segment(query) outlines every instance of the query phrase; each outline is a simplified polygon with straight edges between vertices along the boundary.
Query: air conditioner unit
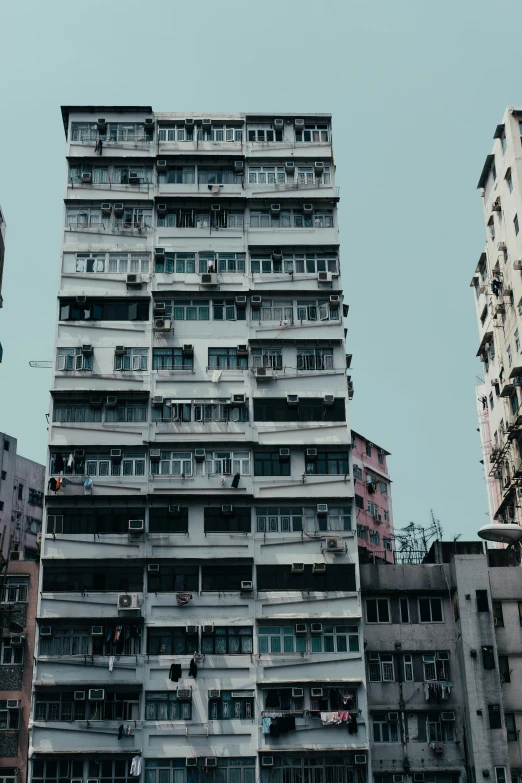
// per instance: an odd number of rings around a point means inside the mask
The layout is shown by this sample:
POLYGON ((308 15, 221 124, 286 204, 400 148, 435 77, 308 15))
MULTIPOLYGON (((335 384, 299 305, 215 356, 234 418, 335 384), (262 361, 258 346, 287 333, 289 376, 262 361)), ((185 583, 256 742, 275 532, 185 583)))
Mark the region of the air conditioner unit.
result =
POLYGON ((387 717, 388 721, 394 722, 398 722, 399 720, 399 713, 397 712, 388 712, 387 717))
POLYGON ((92 182, 92 173, 90 172, 86 172, 86 171, 81 173, 81 180, 82 184, 91 184, 92 182))
POLYGON ((144 127, 145 131, 149 134, 153 133, 154 129, 154 119, 152 118, 146 118, 144 122, 144 127))
POLYGON ((395 774, 392 776, 393 782, 394 783, 404 783, 404 775, 400 774, 395 774))
POLYGON ((20 700, 16 699, 7 699, 6 701, 6 705, 7 709, 19 709, 20 707, 20 700))
POLYGON ((321 634, 323 628, 322 623, 311 623, 311 634, 321 634))
POLYGON ((42 533, 40 532, 38 532, 36 538, 37 547, 41 547, 42 541, 42 533))
POLYGON ((153 309, 153 315, 156 316, 164 316, 166 312, 166 307, 164 303, 155 303, 153 309))
POLYGON ((119 202, 115 203, 113 208, 115 217, 122 217, 124 213, 124 207, 123 203, 119 202))
POLYGON ((129 172, 128 183, 132 185, 139 185, 140 183, 140 178, 137 171, 130 170, 129 172))
POLYGON ((454 721, 455 719, 455 712, 453 711, 442 711, 441 714, 441 720, 444 721, 454 721))
POLYGON ((73 700, 76 701, 84 701, 86 697, 86 692, 84 691, 74 691, 73 696, 73 700))
POLYGON ((211 699, 215 699, 220 698, 221 694, 221 690, 219 689, 209 689, 208 692, 208 698, 211 699))
POLYGON ((100 134, 105 134, 107 130, 107 123, 105 118, 99 118, 97 121, 97 129, 100 134))
POLYGON ((191 625, 187 624, 186 627, 186 633, 189 635, 197 635, 200 628, 196 625, 191 625))
POLYGON ((292 697, 300 699, 304 697, 304 689, 299 687, 294 687, 296 688, 292 688, 292 697))
POLYGON ((176 693, 178 699, 190 700, 192 697, 192 692, 190 688, 187 688, 183 689, 178 689, 176 693))
POLYGON ((366 755, 362 754, 356 754, 354 757, 354 763, 357 765, 361 765, 366 764, 366 755))
POLYGON ((165 203, 161 203, 157 205, 157 213, 158 217, 165 217, 167 214, 167 206, 165 203))
POLYGON ((244 393, 234 393, 230 395, 229 400, 230 404, 237 405, 242 405, 246 404, 246 394, 244 393))
POLYGON ((167 161, 164 159, 158 159, 156 163, 157 169, 162 171, 167 169, 167 161))
POLYGON ((194 451, 194 458, 196 462, 201 462, 205 460, 206 458, 206 450, 202 448, 196 448, 194 451))
POLYGON ((117 396, 113 395, 109 395, 106 399, 106 407, 116 407, 117 403, 117 396))
POLYGON ((284 165, 285 167, 285 171, 288 175, 288 173, 293 173, 295 170, 295 162, 293 161, 285 161, 284 165))
POLYGON ((214 628, 213 624, 208 624, 206 625, 202 625, 201 627, 201 631, 202 635, 212 635, 214 630, 214 628))
POLYGON ((497 246, 498 251, 505 251, 507 248, 506 244, 504 241, 500 241, 497 246))
POLYGON ((247 303, 247 297, 243 295, 239 295, 235 297, 235 303, 238 305, 246 305, 247 303))
POLYGON ((115 349, 115 355, 119 356, 124 355, 125 355, 125 347, 123 346, 116 346, 115 349))
POLYGON ((101 209, 102 215, 106 217, 110 217, 112 213, 112 204, 108 202, 104 202, 102 203, 101 204, 101 209))
POLYGON ((334 273, 321 271, 322 272, 318 272, 317 278, 319 283, 331 283, 333 279, 333 274, 334 273))
POLYGON ((292 563, 291 566, 291 573, 294 574, 303 574, 304 572, 304 563, 292 563))
POLYGON ((284 447, 279 449, 279 454, 280 458, 285 459, 291 458, 290 457, 290 448, 284 447))
POLYGON ((316 459, 317 457, 317 449, 315 448, 307 448, 306 451, 306 457, 310 459, 316 459))
POLYGON ((40 637, 51 637, 52 635, 52 627, 50 626, 41 626, 40 629, 40 637))
POLYGON ((310 691, 311 698, 323 698, 323 689, 321 688, 311 688, 310 691))
POLYGON ((328 514, 328 505, 326 504, 317 504, 317 511, 316 509, 317 516, 327 516, 328 514))
POLYGON ((299 118, 294 120, 294 125, 296 129, 300 129, 304 128, 305 124, 304 119, 299 118))
POLYGON ((288 405, 290 406, 294 406, 298 405, 299 401, 299 395, 297 394, 288 394, 286 400, 288 405))
POLYGON ((522 269, 522 260, 517 260, 513 262, 513 269, 516 271, 521 271, 522 269))
POLYGON ((104 630, 102 625, 96 625, 91 627, 91 631, 90 635, 93 636, 103 636, 104 634, 104 630))
POLYGON ((304 214, 312 214, 313 212, 313 204, 311 203, 306 203, 302 205, 302 210, 304 214))
POLYGON ((335 399, 334 395, 330 394, 326 394, 325 396, 324 394, 323 401, 325 406, 330 406, 334 405, 335 399))
POLYGON ((233 506, 229 504, 226 504, 222 505, 221 510, 223 515, 231 515, 233 512, 233 506))
POLYGON ((126 279, 126 283, 127 287, 137 287, 137 286, 141 287, 142 283, 141 275, 137 274, 127 274, 126 279))
POLYGON ((122 450, 120 449, 111 449, 110 452, 110 458, 112 462, 118 462, 122 460, 122 450))
POLYGON ((136 593, 123 593, 118 595, 118 599, 117 608, 120 610, 138 609, 138 597, 136 593))
POLYGON ((244 172, 244 162, 241 160, 237 161, 234 161, 234 169, 235 173, 240 174, 244 172))
POLYGON ((10 638, 10 642, 12 647, 21 647, 24 645, 26 637, 25 635, 12 635, 10 638))
POLYGON ((312 566, 312 573, 317 574, 322 574, 326 573, 326 563, 322 562, 323 563, 314 563, 312 566))
POLYGON ((153 396, 152 399, 152 406, 155 407, 163 407, 164 403, 164 398, 161 396, 153 396))
POLYGON ((304 623, 299 623, 295 625, 295 631, 296 635, 301 636, 306 635, 307 633, 307 625, 304 623))
POLYGON ((198 763, 198 761, 197 757, 188 757, 190 758, 186 758, 186 767, 197 767, 198 763))
MULTIPOLYGON (((212 204, 211 207, 211 211, 215 212, 219 212, 221 209, 221 205, 219 204, 212 204)), ((218 185, 217 187, 219 187, 218 185)), ((213 191, 214 193, 214 190, 213 191)))
POLYGON ((273 767, 274 765, 274 758, 270 756, 262 756, 261 759, 261 766, 264 767, 273 767))
POLYGON ((325 167, 325 166, 324 162, 319 161, 315 161, 314 164, 314 171, 316 175, 322 175, 324 171, 325 167))
POLYGON ((335 305, 339 305, 341 302, 341 296, 336 294, 332 294, 329 298, 330 304, 335 305))
POLYGON ((259 295, 252 295, 250 299, 250 303, 252 307, 257 308, 261 306, 262 302, 262 297, 259 295))
POLYGON ((144 531, 144 519, 133 519, 128 521, 128 529, 129 533, 140 533, 144 531))
POLYGON ((147 565, 147 569, 148 573, 159 573, 160 569, 160 565, 155 563, 150 563, 147 565))
POLYGON ((81 346, 81 350, 83 355, 88 356, 92 356, 93 354, 93 349, 92 345, 86 344, 81 346))
POLYGON ((212 120, 209 118, 204 118, 206 119, 202 119, 201 122, 202 127, 210 128, 212 123, 212 120))
POLYGON ((169 513, 175 515, 180 514, 181 510, 181 506, 176 504, 170 504, 168 508, 169 513))
POLYGON ((89 689, 88 693, 88 697, 89 701, 103 701, 105 698, 105 689, 89 689))
POLYGON ((75 460, 78 459, 84 459, 85 453, 83 449, 74 449, 73 452, 73 457, 75 460))
POLYGON ((167 332, 171 331, 171 323, 172 325, 171 319, 159 318, 154 318, 154 331, 159 332, 167 332))
POLYGON ((186 128, 194 128, 195 123, 194 118, 190 117, 192 118, 185 118, 184 123, 186 128))
POLYGON ((258 367, 254 368, 255 378, 273 378, 275 377, 273 368, 263 367, 258 367))
POLYGON ((217 285, 217 274, 213 273, 201 273, 201 285, 209 286, 213 286, 217 285))
POLYGON ((270 212, 273 214, 279 214, 281 211, 281 207, 280 203, 271 203, 270 206, 270 212))
POLYGON ((242 344, 237 346, 236 351, 237 355, 247 355, 249 354, 249 350, 248 345, 242 344))
POLYGON ((440 651, 442 652, 438 652, 436 656, 437 660, 449 661, 449 652, 447 651, 440 651))
POLYGON ((241 584, 241 591, 246 592, 251 592, 253 589, 253 582, 251 581, 242 581, 241 584))
POLYGON ((326 539, 326 545, 325 547, 327 551, 332 552, 340 552, 344 551, 345 547, 344 547, 342 538, 332 537, 326 539))
POLYGON ((273 120, 273 125, 274 129, 282 130, 284 127, 284 120, 281 118, 277 118, 273 120))
POLYGON ((271 256, 272 260, 278 262, 282 261, 283 255, 281 250, 273 250, 271 256))
POLYGON ((161 455, 161 450, 159 449, 150 449, 149 452, 149 457, 151 462, 153 462, 160 461, 161 455))
POLYGON ((82 295, 78 296, 76 296, 75 299, 77 304, 86 304, 87 300, 87 297, 82 295))

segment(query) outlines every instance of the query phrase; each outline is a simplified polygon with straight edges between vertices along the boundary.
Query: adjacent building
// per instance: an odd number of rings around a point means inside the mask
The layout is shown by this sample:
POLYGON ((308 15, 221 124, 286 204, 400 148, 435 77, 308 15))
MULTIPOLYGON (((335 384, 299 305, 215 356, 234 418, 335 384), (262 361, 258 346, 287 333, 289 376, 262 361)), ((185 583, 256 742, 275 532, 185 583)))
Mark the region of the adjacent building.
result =
POLYGON ((522 333, 522 238, 519 225, 522 219, 521 140, 522 107, 508 107, 500 125, 495 129, 492 153, 487 156, 478 184, 481 192, 486 233, 486 246, 478 261, 471 284, 474 291, 479 332, 478 356, 483 364, 483 375, 477 387, 477 399, 485 475, 491 518, 501 522, 522 522, 518 499, 522 474, 522 421, 520 407, 522 376, 522 357, 520 351, 520 341, 522 333))
POLYGON ((353 474, 355 491, 355 519, 360 561, 362 562, 393 561, 393 551, 394 547, 391 490, 391 480, 388 472, 387 459, 391 454, 352 429, 353 474))
POLYGON ((1 548, 0 571, 0 614, 2 621, 0 660, 0 779, 5 783, 24 783, 27 779, 28 734, 31 703, 35 624, 38 589, 38 547, 42 521, 44 490, 45 466, 17 455, 17 440, 0 432, 0 532, 1 548))
POLYGON ((488 779, 498 783, 521 780, 522 768, 520 737, 522 694, 518 677, 522 652, 522 580, 519 557, 511 550, 486 550, 481 542, 436 542, 420 565, 361 565, 361 574, 368 687, 369 728, 374 783, 445 783, 488 779))
MULTIPOLYGON (((337 202, 330 116, 154 113, 150 107, 64 107, 67 167, 55 361, 49 428, 48 494, 42 548, 30 744, 32 782, 121 783, 142 774, 147 783, 294 783, 311 777, 345 783, 368 780, 368 728, 349 408, 353 387, 348 378, 343 315, 348 313, 339 273, 337 202)), ((387 480, 376 455, 375 476, 387 480)))
MULTIPOLYGON (((4 263, 5 251, 5 243, 6 225, 1 206, 0 204, 0 310, 3 306, 2 288, 3 276, 4 263)), ((3 353, 2 345, 0 341, 0 362, 1 364, 3 353)))

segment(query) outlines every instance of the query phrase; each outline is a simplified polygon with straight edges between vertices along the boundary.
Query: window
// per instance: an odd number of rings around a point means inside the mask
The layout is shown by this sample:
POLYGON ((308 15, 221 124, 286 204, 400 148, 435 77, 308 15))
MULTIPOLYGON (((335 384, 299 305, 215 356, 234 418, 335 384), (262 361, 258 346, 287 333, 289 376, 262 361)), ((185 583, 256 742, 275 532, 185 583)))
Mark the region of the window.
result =
POLYGON ((149 509, 149 533, 188 533, 188 507, 179 507, 179 511, 171 511, 169 507, 153 507, 149 509))
POLYGON ((196 475, 205 475, 209 476, 214 475, 250 475, 250 456, 249 452, 217 452, 207 452, 205 462, 200 462, 196 463, 196 475))
POLYGON ((166 171, 158 171, 158 180, 159 184, 195 184, 195 166, 176 166, 170 165, 166 171))
POLYGON ((296 142, 309 143, 327 143, 329 140, 329 129, 327 124, 305 124, 304 129, 296 129, 295 138, 296 136, 296 142))
POLYGON ((210 229, 208 228, 224 229, 228 228, 232 229, 243 230, 244 216, 243 211, 234 211, 222 210, 209 212, 209 207, 203 207, 201 211, 197 211, 188 209, 178 209, 170 208, 166 215, 157 216, 157 227, 171 227, 195 229, 210 229))
POLYGON ((519 222, 518 215, 516 214, 513 221, 514 225, 515 233, 517 236, 519 232, 519 222))
POLYGON ((233 168, 222 166, 214 166, 210 167, 202 166, 198 166, 198 184, 217 185, 240 183, 242 182, 242 175, 236 174, 233 168))
POLYGON ((202 590, 212 592, 221 592, 240 591, 242 581, 252 581, 252 567, 250 563, 245 564, 239 560, 234 563, 223 565, 209 565, 203 564, 201 569, 202 573, 202 590))
POLYGON ((258 632, 258 641, 259 653, 271 653, 275 654, 282 653, 301 653, 306 652, 306 635, 296 635, 295 630, 295 625, 287 626, 273 626, 259 627, 258 632))
POLYGON ((97 299, 91 299, 84 304, 80 304, 74 299, 62 299, 60 306, 60 321, 81 321, 85 320, 98 321, 147 321, 149 317, 149 302, 145 300, 132 301, 123 298, 119 300, 97 299))
POLYGON ((82 352, 82 348, 58 348, 57 353, 57 362, 56 369, 60 371, 71 371, 75 370, 92 371, 93 367, 93 354, 88 355, 82 352))
POLYGON ((154 721, 192 720, 192 702, 190 699, 178 700, 177 691, 170 691, 168 692, 147 692, 145 696, 145 721, 154 721))
POLYGON ((2 598, 2 603, 12 603, 27 602, 28 598, 29 577, 7 576, 5 579, 2 598))
MULTIPOLYGON (((198 757, 199 769, 190 769, 185 770, 186 762, 185 758, 167 759, 144 759, 146 783, 184 783, 186 779, 188 783, 194 783, 198 780, 206 780, 209 775, 221 783, 255 783, 255 757, 218 757, 218 769, 214 771, 209 769, 205 765, 205 756, 198 757)), ((118 783, 130 783, 137 778, 130 778, 129 781, 118 781, 118 783)))
POLYGON ((23 498, 23 484, 19 484, 18 487, 18 500, 22 500, 23 498))
POLYGON ((489 612, 489 607, 488 594, 487 590, 476 590, 477 612, 489 612))
MULTIPOLYGON (((151 655, 192 655, 199 646, 198 634, 187 634, 184 624, 182 627, 163 627, 159 628, 149 627, 147 631, 147 653, 151 655)), ((151 576, 149 573, 149 589, 151 589, 151 576)), ((187 578, 186 585, 191 584, 187 578)), ((154 582, 152 589, 156 586, 154 582)))
POLYGON ((205 533, 240 532, 247 533, 251 532, 251 511, 249 507, 244 507, 233 505, 231 514, 224 514, 221 505, 213 507, 208 507, 204 508, 204 529, 205 533))
POLYGON ((378 463, 382 465, 383 463, 384 465, 384 453, 382 449, 378 449, 378 463))
POLYGON ((191 476, 193 471, 192 466, 192 452, 187 452, 161 451, 160 462, 150 462, 151 475, 166 475, 191 476))
POLYGON ((351 506, 337 507, 328 506, 328 512, 326 516, 322 515, 318 516, 316 508, 308 508, 304 510, 307 517, 307 530, 315 531, 319 530, 330 531, 336 531, 351 530, 351 506))
POLYGON ((147 134, 143 123, 116 122, 108 123, 106 132, 102 133, 98 131, 97 123, 81 122, 73 122, 71 125, 71 141, 82 143, 90 143, 101 138, 107 144, 126 142, 144 141, 151 142, 151 136, 147 134))
POLYGON ((299 252, 292 253, 285 249, 281 249, 282 259, 274 258, 274 254, 263 254, 253 253, 250 264, 251 272, 265 274, 273 273, 278 274, 292 272, 296 274, 316 274, 321 271, 336 273, 338 272, 338 255, 334 252, 327 253, 299 252))
POLYGON ((507 351, 508 365, 510 368, 512 365, 512 353, 511 346, 508 345, 507 347, 507 351))
POLYGON ((174 125, 158 127, 158 141, 161 142, 189 141, 193 141, 194 137, 194 133, 193 128, 185 128, 185 124, 181 125, 174 125))
POLYGON ((153 359, 152 370, 193 370, 193 355, 188 355, 184 353, 183 348, 153 348, 153 359))
POLYGON ((115 218, 113 224, 115 229, 139 229, 140 233, 145 228, 151 228, 153 224, 152 221, 152 210, 138 207, 125 206, 123 216, 120 218, 115 218))
POLYGON ((28 504, 43 507, 43 492, 30 487, 28 495, 28 504))
POLYGON ((404 681, 414 681, 413 662, 413 656, 410 654, 403 655, 404 677, 404 681))
POLYGON ((209 369, 224 369, 229 370, 248 369, 248 356, 238 355, 236 346, 229 348, 208 348, 208 365, 209 369))
POLYGON ((442 602, 442 598, 419 598, 419 615, 421 623, 443 622, 442 602))
POLYGON ((163 257, 155 260, 155 269, 156 273, 181 274, 193 274, 196 270, 195 266, 196 258, 196 254, 192 253, 177 253, 167 252, 163 257))
MULTIPOLYGON (((46 760, 40 759, 33 759, 32 764, 32 779, 41 783, 58 783, 76 777, 82 778, 83 775, 84 759, 68 759, 60 757, 46 760)), ((129 767, 128 761, 115 762, 122 777, 117 783, 131 783, 132 778, 126 778, 126 774, 129 767)), ((113 761, 101 762, 106 774, 110 771, 110 775, 107 778, 108 783, 113 783, 112 773, 113 767, 113 761)), ((99 764, 96 764, 96 775, 99 775, 98 770, 99 764)), ((94 763, 89 761, 89 771, 94 763)))
POLYGON ((209 253, 199 252, 199 273, 209 272, 226 273, 244 273, 246 269, 245 253, 209 253))
POLYGON ((511 672, 509 662, 509 657, 506 655, 498 655, 500 679, 502 683, 511 683, 511 672))
POLYGON ((408 598, 400 598, 399 601, 400 615, 400 619, 401 623, 410 623, 409 602, 408 598))
POLYGON ((322 624, 322 634, 313 634, 311 637, 311 653, 350 652, 359 652, 359 636, 357 626, 327 625, 322 624))
POLYGON ((372 713, 373 738, 374 742, 378 743, 385 742, 399 742, 399 722, 398 720, 399 712, 393 713, 372 713), (390 716, 394 716, 393 719, 390 720, 390 716))
POLYGON ((519 406, 518 397, 515 389, 515 392, 509 396, 509 403, 511 410, 511 411, 514 416, 518 411, 519 406))
POLYGON ((115 371, 146 371, 148 363, 148 348, 125 348, 123 354, 115 353, 114 360, 114 367, 115 371))
POLYGON ((35 535, 42 530, 42 524, 41 520, 34 518, 28 515, 26 518, 27 527, 27 531, 35 535))
POLYGON ((501 601, 493 601, 492 604, 494 622, 495 626, 500 627, 504 627, 503 609, 501 601))
MULTIPOLYGON (((74 462, 73 469, 69 472, 79 475, 83 475, 103 477, 120 476, 124 477, 131 476, 145 476, 145 452, 140 452, 134 453, 128 452, 124 452, 122 462, 111 461, 109 454, 87 454, 84 460, 79 460, 74 462)), ((69 453, 62 454, 63 463, 67 464, 69 453)), ((52 458, 56 456, 52 454, 52 458)))
POLYGON ((427 736, 428 742, 452 742, 455 738, 454 721, 441 720, 441 713, 428 713, 427 720, 427 736))
POLYGON ((268 184, 272 185, 276 184, 285 184, 286 181, 285 166, 249 166, 248 171, 248 182, 252 185, 264 185, 268 184))
POLYGON ((290 476, 290 457, 280 457, 280 450, 270 452, 254 452, 254 476, 290 476))
MULTIPOLYGON (((18 768, 2 767, 0 770, 0 783, 16 783, 19 772, 18 768)), ((0 212, 0 225, 2 221, 0 212)))
POLYGON ((122 534, 128 534, 128 519, 142 519, 144 514, 143 508, 130 506, 116 507, 107 507, 90 505, 85 507, 71 507, 49 508, 47 516, 47 532, 52 533, 101 535, 110 533, 122 534))
POLYGON ((347 475, 349 470, 349 460, 347 452, 318 452, 316 458, 307 455, 305 458, 305 467, 307 475, 347 475))
POLYGON ((3 636, 1 642, 1 665, 22 665, 24 661, 24 646, 12 646, 10 636, 3 636))
POLYGON ((0 730, 9 729, 18 729, 20 721, 20 708, 8 708, 7 705, 8 704, 7 700, 0 700, 0 730))
MULTIPOLYGON (((264 690, 264 706, 266 711, 271 710, 296 712, 304 710, 304 697, 292 697, 292 688, 275 686, 269 689, 264 690)), ((311 709, 320 709, 314 705, 311 709)), ((327 703, 330 701, 327 698, 327 703)))
POLYGON ((390 616, 389 603, 388 598, 382 599, 366 599, 366 615, 368 623, 389 623, 391 620, 390 616))
POLYGON ((363 538, 361 539, 367 540, 368 536, 368 526, 357 524, 357 534, 358 538, 363 538))
POLYGON ((80 564, 68 565, 49 565, 44 568, 42 587, 43 592, 82 592, 86 591, 95 592, 124 592, 128 591, 143 592, 143 566, 119 566, 115 568, 108 564, 100 565, 84 565, 80 560, 80 564))
POLYGON ((448 653, 427 653, 422 655, 423 671, 423 678, 425 682, 442 681, 449 681, 449 674, 448 653))
POLYGON ((252 366, 255 367, 268 367, 277 370, 281 370, 283 366, 282 357, 282 349, 272 348, 251 348, 252 366))
POLYGON ((518 354, 520 351, 520 341, 519 330, 517 329, 514 334, 514 339, 516 351, 518 354))
MULTIPOLYGON (((108 257, 108 272, 112 274, 116 273, 120 274, 137 273, 148 274, 150 261, 148 254, 127 253, 110 253, 108 257)), ((107 264, 105 268, 107 271, 107 264)))
POLYGON ((129 180, 130 176, 139 178, 139 184, 152 184, 152 166, 133 165, 129 166, 113 166, 113 181, 117 184, 129 184, 129 180))
POLYGON ((507 780, 506 775, 506 768, 504 767, 495 767, 495 773, 496 783, 506 783, 507 780))
POLYGON ((507 738, 508 742, 516 742, 518 739, 518 732, 516 726, 516 721, 514 713, 505 713, 504 717, 507 734, 507 738))
POLYGON ((253 654, 253 627, 249 626, 242 627, 232 626, 230 627, 214 627, 211 634, 203 634, 201 638, 201 652, 205 654, 253 654))
POLYGON ((362 480, 363 475, 362 470, 358 465, 354 464, 353 467, 353 473, 354 479, 358 480, 362 480))
POLYGON ((37 692, 35 699, 35 721, 60 721, 95 720, 128 720, 137 719, 139 714, 139 692, 106 692, 103 702, 74 701, 73 691, 57 693, 51 691, 43 693, 37 692))
POLYGON ((102 409, 97 407, 91 407, 88 401, 61 401, 55 400, 53 406, 53 421, 60 423, 68 423, 72 422, 76 423, 97 422, 101 422, 102 418, 102 409))
POLYGON ((105 421, 113 423, 134 422, 134 423, 147 421, 148 404, 144 401, 136 400, 118 400, 116 407, 105 407, 105 421))
POLYGON ((274 129, 272 124, 266 123, 263 124, 249 125, 247 131, 248 143, 258 143, 283 142, 283 130, 278 129, 274 129))
POLYGON ((297 347, 297 369, 306 371, 325 370, 333 370, 333 349, 329 348, 303 348, 297 347))
MULTIPOLYGON (((300 506, 296 508, 288 507, 280 508, 255 508, 256 520, 256 528, 257 532, 273 532, 277 533, 282 532, 301 532, 303 529, 303 510, 300 506)), ((256 458, 254 454, 255 475, 257 475, 256 458)))
POLYGON ((370 543, 374 545, 380 545, 380 535, 377 531, 371 530, 369 532, 370 539, 370 543))
POLYGON ((502 727, 501 709, 499 704, 488 704, 489 728, 492 729, 501 729, 502 727))
POLYGON ((246 320, 246 305, 237 305, 233 299, 228 300, 213 300, 213 320, 246 320))
POLYGON ((394 663, 392 654, 376 653, 370 653, 368 658, 369 664, 368 669, 370 682, 395 682, 394 663))
POLYGON ((331 183, 331 166, 326 164, 325 163, 323 173, 316 176, 314 166, 298 165, 297 168, 297 176, 296 180, 298 185, 309 185, 317 183, 319 184, 328 185, 331 183))
POLYGON ((219 698, 215 698, 209 694, 208 712, 209 720, 253 719, 254 715, 254 691, 225 691, 221 690, 219 698))
POLYGON ((303 781, 334 781, 338 783, 348 783, 357 779, 353 767, 345 766, 345 754, 341 753, 324 756, 307 755, 293 756, 287 753, 281 754, 276 753, 273 757, 275 767, 267 769, 261 767, 260 783, 299 783, 303 781))
POLYGON ((9 451, 10 447, 10 443, 6 438, 4 441, 4 449, 5 451, 9 451))
POLYGON ((332 591, 345 591, 350 592, 356 590, 355 569, 354 564, 333 564, 329 563, 326 567, 326 572, 314 572, 311 564, 304 564, 304 572, 292 571, 291 564, 271 565, 257 565, 257 590, 290 591, 301 591, 306 590, 327 592, 332 591))
POLYGON ((511 193, 513 192, 513 182, 512 178, 511 169, 507 169, 509 170, 506 173, 506 179, 508 186, 510 194, 511 193))
POLYGON ((245 422, 249 420, 248 405, 231 405, 224 401, 220 403, 209 403, 190 401, 180 401, 164 398, 162 406, 153 406, 152 413, 153 421, 188 422, 192 421, 205 423, 210 422, 245 422))
POLYGON ((209 300, 175 300, 174 302, 170 301, 158 301, 156 305, 165 306, 165 314, 167 318, 172 318, 175 320, 185 320, 189 321, 202 320, 210 320, 210 313, 209 300))
POLYGON ((364 499, 361 495, 355 494, 355 504, 357 508, 364 509, 364 499))
MULTIPOLYGON (((393 550, 392 540, 388 538, 383 538, 383 546, 384 550, 391 551, 393 550)), ((385 512, 385 519, 387 519, 386 514, 388 512, 385 512)))
POLYGON ((322 210, 314 209, 313 213, 309 214, 305 214, 297 209, 291 210, 287 209, 275 214, 269 211, 255 210, 250 210, 250 228, 259 229, 269 228, 272 229, 282 228, 286 229, 291 228, 306 229, 317 228, 329 228, 334 226, 334 219, 333 210, 322 210))

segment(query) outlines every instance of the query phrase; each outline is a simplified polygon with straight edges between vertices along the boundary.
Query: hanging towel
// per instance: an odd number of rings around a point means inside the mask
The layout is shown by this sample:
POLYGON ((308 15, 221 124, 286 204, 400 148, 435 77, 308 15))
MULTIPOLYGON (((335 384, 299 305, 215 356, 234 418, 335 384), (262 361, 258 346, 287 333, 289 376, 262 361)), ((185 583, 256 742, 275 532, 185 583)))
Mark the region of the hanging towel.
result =
POLYGON ((115 659, 114 656, 110 656, 109 659, 109 671, 111 672, 113 671, 114 663, 115 659))
POLYGON ((233 488, 237 488, 239 484, 240 478, 240 473, 236 473, 233 478, 231 486, 233 488))
POLYGON ((271 718, 267 717, 263 717, 262 720, 262 730, 263 734, 270 734, 270 729, 272 721, 271 718))
POLYGON ((339 711, 339 718, 341 722, 347 722, 349 719, 350 715, 349 711, 339 711))
POLYGON ((178 682, 181 677, 182 672, 181 668, 181 664, 176 664, 176 663, 171 665, 169 672, 169 679, 174 682, 178 682))
POLYGON ((192 594, 185 593, 181 593, 176 595, 176 599, 178 607, 181 607, 187 604, 192 598, 192 594))
MULTIPOLYGON (((67 467, 68 469, 72 469, 74 462, 74 458, 73 453, 70 453, 69 458, 68 456, 67 467)), ((62 460, 62 465, 63 463, 63 458, 62 460)))
POLYGON ((142 760, 141 756, 137 755, 133 757, 130 768, 130 773, 129 771, 130 776, 138 776, 141 774, 142 764, 142 760))
POLYGON ((211 379, 213 383, 219 383, 221 378, 222 372, 221 370, 214 370, 212 374, 212 379, 211 379))
POLYGON ((339 712, 321 712, 320 715, 323 725, 333 725, 339 721, 339 712))
POLYGON ((189 670, 189 676, 193 676, 195 680, 197 677, 197 671, 198 671, 196 662, 195 662, 194 658, 190 661, 189 670))

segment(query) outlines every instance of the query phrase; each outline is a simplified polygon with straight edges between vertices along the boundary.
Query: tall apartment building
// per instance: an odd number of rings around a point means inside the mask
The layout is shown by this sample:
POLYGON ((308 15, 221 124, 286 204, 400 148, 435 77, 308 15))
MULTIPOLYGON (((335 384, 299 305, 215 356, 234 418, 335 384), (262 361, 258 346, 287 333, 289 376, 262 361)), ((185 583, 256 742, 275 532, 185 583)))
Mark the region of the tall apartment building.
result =
POLYGON ((143 775, 147 783, 294 783, 311 777, 345 783, 364 783, 368 773, 367 716, 348 404, 352 389, 348 384, 330 116, 153 113, 150 107, 65 107, 63 114, 68 147, 60 289, 58 293, 55 367, 49 429, 49 486, 43 542, 30 749, 33 783, 122 783, 143 775))
POLYGON ((360 563, 370 560, 374 562, 382 561, 393 562, 394 541, 393 536, 393 522, 391 492, 391 482, 387 465, 388 452, 352 429, 352 443, 353 473, 355 493, 355 522, 358 541, 360 563))
POLYGON ((35 624, 38 589, 38 535, 41 529, 43 508, 45 466, 22 457, 17 452, 17 439, 0 433, 0 539, 1 543, 0 584, 1 647, 0 652, 0 780, 4 783, 25 783, 27 778, 28 730, 31 703, 35 624))
POLYGON ((369 728, 374 783, 453 783, 489 780, 493 783, 519 782, 522 778, 521 740, 522 690, 520 682, 522 651, 522 573, 513 550, 484 550, 482 542, 436 542, 421 563, 413 565, 361 565, 361 573, 364 619, 365 652, 367 660, 369 728))
POLYGON ((483 365, 483 377, 477 387, 477 402, 490 512, 492 520, 505 523, 522 522, 519 498, 522 488, 522 420, 520 408, 522 376, 521 336, 522 332, 522 236, 519 229, 522 216, 522 107, 507 107, 502 123, 495 129, 493 152, 487 156, 478 184, 481 191, 486 231, 486 247, 479 259, 471 284, 474 290, 479 334, 478 355, 483 365))

